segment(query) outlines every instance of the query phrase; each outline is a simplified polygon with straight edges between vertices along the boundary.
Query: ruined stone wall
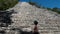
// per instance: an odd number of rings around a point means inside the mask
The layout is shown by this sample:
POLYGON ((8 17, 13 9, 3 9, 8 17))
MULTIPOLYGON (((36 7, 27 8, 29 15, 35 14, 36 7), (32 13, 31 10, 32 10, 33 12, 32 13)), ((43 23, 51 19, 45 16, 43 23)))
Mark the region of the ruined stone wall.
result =
POLYGON ((16 6, 15 7, 16 12, 17 10, 17 14, 12 14, 13 18, 12 16, 12 20, 14 21, 14 24, 11 25, 15 27, 20 27, 24 30, 25 29, 27 29, 26 32, 27 30, 30 31, 32 30, 33 32, 34 23, 33 25, 34 20, 37 20, 39 22, 38 27, 38 29, 41 34, 46 34, 44 33, 49 34, 59 34, 60 32, 60 24, 59 26, 60 22, 60 15, 54 12, 49 11, 46 9, 38 8, 34 6, 27 4, 29 3, 23 2, 21 3, 20 3, 16 6), (20 4, 20 5, 19 6, 19 4, 20 4), (27 8, 27 6, 28 6, 28 7, 27 8))
MULTIPOLYGON (((38 8, 34 6, 30 5, 29 4, 25 2, 21 2, 20 4, 20 2, 13 8, 15 12, 18 12, 11 15, 13 17, 11 18, 14 23, 10 25, 8 29, 11 28, 9 29, 15 28, 19 28, 17 29, 13 30, 19 32, 24 31, 29 32, 33 31, 34 25, 33 23, 35 20, 39 22, 38 25, 38 29, 40 34, 60 34, 60 15, 54 12, 50 11, 46 9, 38 8), (20 31, 18 31, 18 30, 19 30, 20 31)), ((10 10, 10 9, 9 8, 9 10, 10 10)), ((12 31, 12 30, 11 29, 11 31, 12 31)))

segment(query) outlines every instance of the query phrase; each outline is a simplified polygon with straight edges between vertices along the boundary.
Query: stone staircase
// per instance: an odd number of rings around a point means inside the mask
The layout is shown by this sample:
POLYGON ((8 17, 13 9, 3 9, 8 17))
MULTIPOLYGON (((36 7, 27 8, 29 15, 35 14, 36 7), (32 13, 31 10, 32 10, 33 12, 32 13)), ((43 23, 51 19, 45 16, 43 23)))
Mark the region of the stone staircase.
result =
MULTIPOLYGON (((46 9, 38 8, 29 4, 25 2, 20 2, 22 3, 19 2, 16 6, 11 9, 13 9, 18 13, 10 15, 13 17, 11 18, 14 23, 10 25, 11 27, 18 28, 22 28, 23 32, 24 30, 28 31, 26 30, 30 31, 33 31, 34 25, 33 23, 35 19, 36 20, 39 22, 38 27, 39 33, 42 34, 60 34, 60 15, 56 13, 46 9)), ((10 8, 9 10, 11 10, 10 8)))

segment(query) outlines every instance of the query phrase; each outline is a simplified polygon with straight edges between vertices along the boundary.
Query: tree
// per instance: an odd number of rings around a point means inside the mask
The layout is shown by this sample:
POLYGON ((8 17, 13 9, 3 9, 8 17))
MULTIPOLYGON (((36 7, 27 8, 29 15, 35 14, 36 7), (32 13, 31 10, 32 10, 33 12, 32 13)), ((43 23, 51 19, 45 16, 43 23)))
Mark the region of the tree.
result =
POLYGON ((42 7, 34 2, 29 2, 30 5, 33 5, 37 7, 38 8, 42 7))
POLYGON ((47 8, 47 10, 53 10, 51 8, 47 8))
POLYGON ((0 0, 0 10, 5 10, 12 7, 17 3, 18 3, 18 0, 0 0))
POLYGON ((59 8, 55 7, 51 10, 58 13, 59 15, 60 13, 59 8))
POLYGON ((53 11, 57 11, 57 9, 59 8, 55 7, 51 10, 53 11))

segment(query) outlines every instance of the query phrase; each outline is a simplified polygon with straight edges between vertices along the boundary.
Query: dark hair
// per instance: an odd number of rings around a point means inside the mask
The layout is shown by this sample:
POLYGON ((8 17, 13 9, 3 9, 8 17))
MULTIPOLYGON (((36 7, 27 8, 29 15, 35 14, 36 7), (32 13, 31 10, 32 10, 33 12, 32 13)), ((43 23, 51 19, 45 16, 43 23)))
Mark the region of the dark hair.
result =
POLYGON ((39 23, 35 20, 34 23, 36 25, 39 23))

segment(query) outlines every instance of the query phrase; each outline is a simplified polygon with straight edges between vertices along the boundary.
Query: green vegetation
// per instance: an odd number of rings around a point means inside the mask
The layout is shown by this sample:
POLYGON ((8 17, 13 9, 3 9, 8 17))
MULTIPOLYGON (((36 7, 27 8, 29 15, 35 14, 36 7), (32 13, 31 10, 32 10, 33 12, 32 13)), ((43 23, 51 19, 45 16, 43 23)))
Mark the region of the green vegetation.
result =
POLYGON ((60 13, 60 9, 55 7, 55 9, 54 7, 52 11, 57 12, 59 15, 60 13))
POLYGON ((47 10, 53 10, 51 8, 47 8, 47 10))
POLYGON ((34 2, 29 2, 30 5, 33 5, 39 8, 41 7, 34 2))
MULTIPOLYGON (((59 15, 60 13, 60 8, 55 7, 53 8, 47 8, 47 10, 52 10, 50 11, 57 12, 59 15)), ((40 6, 35 3, 36 2, 31 2, 30 0, 29 4, 32 5, 37 6, 35 7, 46 9, 45 7, 40 5, 40 6)))
POLYGON ((60 8, 54 7, 55 8, 50 9, 52 8, 47 8, 47 9, 58 13, 59 15, 60 13, 60 8))
POLYGON ((29 4, 34 5, 35 5, 37 4, 33 2, 29 2, 29 4))
MULTIPOLYGON (((60 8, 55 7, 53 8, 47 8, 47 11, 48 10, 52 10, 50 11, 57 12, 59 15, 60 13, 60 8)), ((41 8, 46 9, 46 7, 39 5, 36 4, 36 2, 30 2, 33 0, 30 0, 29 3, 31 5, 33 5, 39 8, 41 8)))
POLYGON ((5 10, 12 7, 17 3, 18 3, 18 0, 0 0, 0 10, 5 10))

